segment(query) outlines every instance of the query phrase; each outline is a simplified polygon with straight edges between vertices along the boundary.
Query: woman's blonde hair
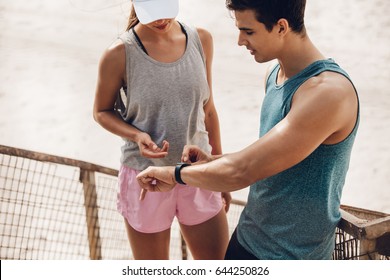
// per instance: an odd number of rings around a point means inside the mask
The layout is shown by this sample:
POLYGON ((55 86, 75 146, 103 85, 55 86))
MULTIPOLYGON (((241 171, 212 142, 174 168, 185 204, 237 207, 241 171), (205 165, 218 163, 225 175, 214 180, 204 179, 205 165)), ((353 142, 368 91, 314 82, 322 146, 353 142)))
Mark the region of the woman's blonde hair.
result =
POLYGON ((127 26, 126 31, 130 30, 130 29, 139 23, 139 20, 137 16, 133 5, 132 5, 129 18, 128 21, 128 22, 127 26))

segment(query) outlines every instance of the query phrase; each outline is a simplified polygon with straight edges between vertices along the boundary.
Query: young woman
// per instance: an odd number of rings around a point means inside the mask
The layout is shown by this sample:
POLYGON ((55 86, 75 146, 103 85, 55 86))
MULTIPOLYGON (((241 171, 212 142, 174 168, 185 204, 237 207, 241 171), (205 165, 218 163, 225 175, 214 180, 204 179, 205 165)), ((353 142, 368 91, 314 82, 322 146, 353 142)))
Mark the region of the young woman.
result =
POLYGON ((94 109, 94 118, 102 127, 124 139, 119 176, 118 210, 124 217, 134 259, 169 259, 170 226, 175 216, 180 224, 181 230, 194 259, 223 259, 229 239, 226 214, 231 198, 229 193, 221 193, 201 190, 195 186, 178 185, 171 193, 147 193, 144 199, 140 201, 141 189, 136 180, 136 175, 149 166, 167 166, 181 161, 182 150, 185 145, 192 144, 202 147, 211 154, 221 154, 220 134, 218 116, 213 102, 211 82, 211 71, 213 51, 212 37, 206 30, 193 28, 175 20, 178 13, 178 0, 134 0, 127 30, 103 54, 100 62, 94 109))

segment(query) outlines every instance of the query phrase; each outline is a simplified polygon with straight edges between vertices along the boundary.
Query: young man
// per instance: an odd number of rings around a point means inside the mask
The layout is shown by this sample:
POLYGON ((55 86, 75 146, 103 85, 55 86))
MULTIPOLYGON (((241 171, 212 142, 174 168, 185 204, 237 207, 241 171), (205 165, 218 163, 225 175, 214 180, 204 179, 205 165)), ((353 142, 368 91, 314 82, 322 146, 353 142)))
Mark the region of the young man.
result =
POLYGON ((235 191, 251 185, 247 203, 227 250, 225 259, 331 259, 334 246, 335 229, 340 218, 340 200, 359 120, 359 104, 356 91, 348 76, 333 60, 325 58, 309 39, 304 23, 305 0, 226 0, 227 7, 234 12, 239 34, 238 45, 246 47, 259 63, 277 59, 277 65, 271 69, 266 81, 266 93, 261 112, 260 139, 242 151, 214 158, 194 146, 185 146, 181 160, 195 162, 192 166, 182 165, 175 167, 149 167, 137 177, 143 188, 149 191, 169 191, 178 181, 215 191, 235 191))

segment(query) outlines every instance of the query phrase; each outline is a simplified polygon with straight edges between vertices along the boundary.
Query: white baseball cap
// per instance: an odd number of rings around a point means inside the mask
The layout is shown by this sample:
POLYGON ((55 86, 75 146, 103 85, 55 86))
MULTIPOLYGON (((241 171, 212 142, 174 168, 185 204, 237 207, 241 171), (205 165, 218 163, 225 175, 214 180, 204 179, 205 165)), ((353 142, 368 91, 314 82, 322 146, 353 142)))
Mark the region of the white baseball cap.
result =
POLYGON ((178 14, 179 10, 179 0, 132 0, 134 7, 136 13, 139 20, 142 24, 147 24, 154 21, 161 19, 171 18, 175 18, 178 14))

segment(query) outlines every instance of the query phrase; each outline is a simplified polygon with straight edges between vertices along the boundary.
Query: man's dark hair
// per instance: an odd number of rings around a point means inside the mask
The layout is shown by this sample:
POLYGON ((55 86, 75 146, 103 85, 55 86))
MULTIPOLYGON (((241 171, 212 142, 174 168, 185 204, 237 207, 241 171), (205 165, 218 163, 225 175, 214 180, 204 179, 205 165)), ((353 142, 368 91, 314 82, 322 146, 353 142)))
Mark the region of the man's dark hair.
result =
POLYGON ((283 18, 287 20, 292 30, 297 33, 300 33, 305 30, 304 23, 304 17, 306 2, 306 0, 226 0, 226 6, 229 10, 234 11, 255 10, 256 18, 259 22, 263 23, 268 31, 271 31, 278 20, 283 18))

